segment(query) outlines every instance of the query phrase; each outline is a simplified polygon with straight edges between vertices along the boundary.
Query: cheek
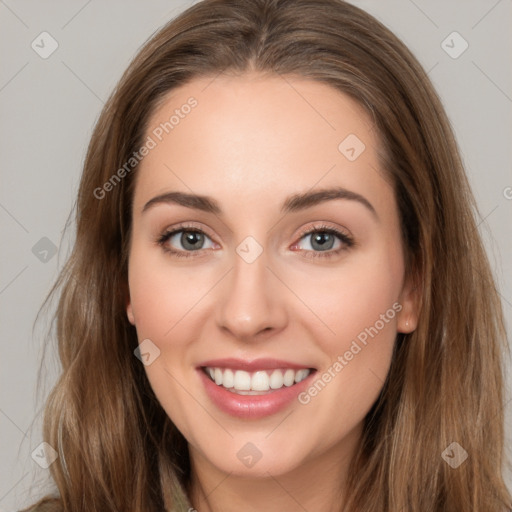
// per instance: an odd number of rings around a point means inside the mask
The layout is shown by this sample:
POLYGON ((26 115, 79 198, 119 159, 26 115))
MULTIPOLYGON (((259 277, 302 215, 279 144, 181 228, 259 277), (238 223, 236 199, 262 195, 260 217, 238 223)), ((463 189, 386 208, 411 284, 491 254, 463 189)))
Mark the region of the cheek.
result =
MULTIPOLYGON (((155 251, 140 249, 135 247, 130 256, 129 273, 129 281, 130 299, 139 339, 147 337, 159 340, 167 339, 175 327, 188 313, 207 291, 207 283, 201 273, 197 272, 191 275, 190 271, 183 270, 176 264, 172 265, 166 260, 166 254, 159 254, 155 251)), ((180 344, 177 338, 176 343, 180 344)))
POLYGON ((398 253, 388 249, 360 254, 328 272, 321 268, 311 273, 307 281, 301 280, 293 281, 302 284, 297 287, 297 294, 307 298, 308 305, 322 324, 316 331, 315 339, 322 343, 324 351, 333 357, 348 350, 353 340, 358 339, 364 344, 365 336, 378 340, 392 345, 396 332, 396 317, 402 306, 397 302, 400 295, 403 272, 402 259, 398 253))

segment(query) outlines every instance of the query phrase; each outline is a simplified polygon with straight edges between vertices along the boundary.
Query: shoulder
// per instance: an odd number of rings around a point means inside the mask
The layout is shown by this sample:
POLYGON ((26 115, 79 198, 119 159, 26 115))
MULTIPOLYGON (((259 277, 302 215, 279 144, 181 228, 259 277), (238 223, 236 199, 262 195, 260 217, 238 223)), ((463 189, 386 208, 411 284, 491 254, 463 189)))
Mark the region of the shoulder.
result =
POLYGON ((20 512, 62 512, 63 508, 60 500, 56 498, 45 497, 29 507, 19 511, 20 512))

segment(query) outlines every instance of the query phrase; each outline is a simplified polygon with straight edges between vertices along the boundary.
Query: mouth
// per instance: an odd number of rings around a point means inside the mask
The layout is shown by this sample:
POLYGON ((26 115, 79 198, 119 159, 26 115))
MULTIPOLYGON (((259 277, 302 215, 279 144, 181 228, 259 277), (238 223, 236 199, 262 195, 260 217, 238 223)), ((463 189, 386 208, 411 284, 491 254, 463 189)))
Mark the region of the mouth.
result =
POLYGON ((249 361, 231 358, 203 361, 196 369, 208 398, 217 408, 231 416, 249 420, 254 420, 270 416, 286 409, 294 403, 299 395, 311 384, 317 369, 306 365, 273 359, 261 359, 249 361))
POLYGON ((302 368, 298 369, 288 368, 261 369, 251 372, 239 369, 210 366, 202 366, 201 369, 211 381, 229 391, 241 395, 261 395, 274 392, 286 387, 291 387, 301 382, 305 379, 312 373, 316 371, 314 368, 302 368))

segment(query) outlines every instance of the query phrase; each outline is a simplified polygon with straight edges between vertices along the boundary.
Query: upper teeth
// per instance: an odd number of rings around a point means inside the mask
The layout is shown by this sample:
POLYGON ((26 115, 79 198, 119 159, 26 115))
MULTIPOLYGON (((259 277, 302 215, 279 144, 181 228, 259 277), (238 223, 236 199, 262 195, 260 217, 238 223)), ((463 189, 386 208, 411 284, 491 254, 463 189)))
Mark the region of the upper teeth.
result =
POLYGON ((232 388, 238 391, 266 391, 280 389, 283 385, 288 387, 305 379, 310 373, 310 369, 302 369, 298 370, 290 369, 285 369, 263 370, 252 372, 222 368, 206 367, 206 371, 215 383, 229 389, 232 388))

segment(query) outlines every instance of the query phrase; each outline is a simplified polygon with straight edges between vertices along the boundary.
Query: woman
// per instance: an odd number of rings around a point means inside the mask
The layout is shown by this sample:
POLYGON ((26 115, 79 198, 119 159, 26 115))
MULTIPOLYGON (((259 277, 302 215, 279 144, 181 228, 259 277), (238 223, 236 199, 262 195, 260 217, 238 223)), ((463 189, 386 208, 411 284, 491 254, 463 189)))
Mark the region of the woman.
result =
POLYGON ((512 504, 501 474, 504 452, 502 353, 506 347, 501 307, 474 218, 476 208, 446 115, 423 69, 400 41, 370 15, 340 0, 204 0, 163 27, 136 56, 107 103, 95 128, 86 158, 77 205, 77 232, 74 250, 54 290, 61 289, 57 317, 59 349, 64 372, 47 401, 43 437, 59 454, 50 469, 59 497, 41 502, 30 510, 103 511, 272 510, 430 512, 469 510, 505 512, 512 504))

